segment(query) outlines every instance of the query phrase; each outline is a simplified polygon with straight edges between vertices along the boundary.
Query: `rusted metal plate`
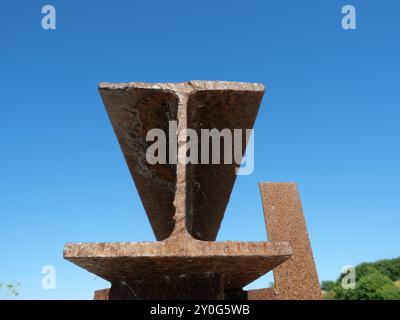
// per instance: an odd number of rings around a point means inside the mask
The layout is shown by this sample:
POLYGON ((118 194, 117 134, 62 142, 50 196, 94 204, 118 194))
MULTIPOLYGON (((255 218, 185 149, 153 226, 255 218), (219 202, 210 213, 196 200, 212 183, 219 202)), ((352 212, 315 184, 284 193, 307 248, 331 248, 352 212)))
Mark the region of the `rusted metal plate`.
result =
POLYGON ((176 178, 176 164, 149 164, 146 158, 146 152, 150 143, 146 141, 146 134, 150 129, 158 128, 168 133, 169 121, 177 118, 178 98, 172 91, 166 89, 159 89, 145 84, 127 85, 101 84, 99 88, 101 95, 121 148, 154 232, 158 241, 167 238, 171 233, 174 227, 174 220, 175 208, 173 204, 175 194, 176 178))
MULTIPOLYGON (((187 187, 187 206, 186 211, 187 223, 187 229, 194 238, 202 240, 215 240, 235 181, 238 164, 226 164, 224 156, 224 142, 221 138, 220 151, 220 164, 212 164, 211 151, 208 156, 209 164, 189 164, 186 169, 187 187)), ((243 154, 246 148, 245 130, 253 127, 264 92, 264 86, 255 84, 237 84, 234 89, 225 88, 222 84, 219 88, 210 89, 206 85, 204 89, 193 91, 187 100, 187 127, 195 130, 201 138, 201 129, 216 129, 220 131, 227 129, 232 132, 235 128, 243 131, 241 145, 243 154)))
MULTIPOLYGON (((224 164, 224 157, 220 158, 221 164, 160 164, 151 165, 146 160, 146 151, 151 142, 146 142, 146 135, 149 130, 155 128, 163 130, 166 134, 168 147, 177 141, 169 141, 169 121, 176 121, 178 130, 193 129, 200 134, 201 129, 244 129, 252 129, 264 91, 264 86, 260 84, 235 82, 211 81, 191 81, 184 83, 156 83, 152 84, 137 82, 122 84, 101 83, 99 89, 110 119, 154 232, 158 240, 165 240, 174 230, 175 236, 188 232, 196 239, 210 241, 215 240, 235 181, 237 164, 224 164)), ((245 151, 246 141, 244 131, 242 137, 242 155, 245 151)), ((199 152, 199 163, 201 159, 201 152, 199 152)), ((201 138, 198 142, 200 151, 201 138)))
POLYGON ((223 275, 223 286, 224 290, 240 289, 291 257, 291 249, 287 242, 208 242, 193 240, 181 242, 170 241, 133 243, 67 243, 64 250, 64 258, 97 275, 113 283, 124 281, 131 282, 135 280, 147 281, 145 279, 164 278, 176 276, 187 277, 212 274, 223 275))
POLYGON ((93 301, 94 300, 109 300, 109 293, 110 289, 103 289, 99 290, 96 290, 94 293, 93 301))
POLYGON ((275 290, 277 291, 279 300, 289 300, 293 299, 297 300, 322 299, 321 291, 305 221, 302 207, 297 188, 295 183, 260 183, 261 194, 263 205, 268 238, 269 241, 288 241, 293 250, 293 256, 284 263, 274 269, 275 290))
POLYGON ((275 289, 273 288, 264 288, 262 289, 258 289, 248 290, 247 293, 247 300, 279 300, 279 296, 275 289))

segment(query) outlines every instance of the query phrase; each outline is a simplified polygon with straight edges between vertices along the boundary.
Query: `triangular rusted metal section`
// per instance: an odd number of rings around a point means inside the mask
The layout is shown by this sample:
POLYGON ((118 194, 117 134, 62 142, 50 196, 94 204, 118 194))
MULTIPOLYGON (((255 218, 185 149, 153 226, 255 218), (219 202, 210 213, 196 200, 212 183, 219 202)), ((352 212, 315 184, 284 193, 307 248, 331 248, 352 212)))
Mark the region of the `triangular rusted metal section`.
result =
MULTIPOLYGON (((187 232, 196 239, 210 241, 215 240, 236 178, 237 163, 224 164, 221 156, 221 164, 195 164, 182 165, 174 163, 170 164, 149 164, 146 160, 146 151, 150 143, 145 138, 150 129, 162 129, 167 139, 168 149, 171 143, 178 143, 169 139, 170 121, 176 120, 179 131, 189 128, 196 130, 200 138, 200 129, 229 129, 232 133, 235 128, 245 130, 253 127, 264 91, 264 86, 260 84, 216 81, 193 81, 184 83, 156 83, 152 84, 137 82, 122 84, 102 83, 99 89, 110 119, 132 176, 157 239, 162 240, 168 238, 175 228, 175 235, 187 232)), ((246 142, 244 137, 242 149, 244 153, 246 142)))

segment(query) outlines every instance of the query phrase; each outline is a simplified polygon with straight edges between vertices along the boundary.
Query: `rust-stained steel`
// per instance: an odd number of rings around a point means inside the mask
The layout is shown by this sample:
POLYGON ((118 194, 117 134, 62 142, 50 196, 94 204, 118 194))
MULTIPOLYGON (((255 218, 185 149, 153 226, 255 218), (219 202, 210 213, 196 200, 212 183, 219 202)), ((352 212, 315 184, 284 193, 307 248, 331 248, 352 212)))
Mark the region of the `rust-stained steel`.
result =
POLYGON ((247 293, 246 300, 280 300, 279 294, 278 293, 276 289, 272 288, 264 288, 262 289, 257 289, 249 290, 245 293, 247 293))
MULTIPOLYGON (((149 164, 145 156, 149 144, 146 140, 146 134, 152 129, 162 129, 167 135, 167 158, 177 156, 172 154, 173 144, 185 149, 186 143, 169 134, 171 121, 176 121, 175 133, 190 128, 199 133, 201 129, 252 129, 264 91, 263 85, 258 84, 214 81, 192 81, 184 83, 143 83, 139 82, 123 84, 101 83, 99 88, 103 101, 155 235, 158 242, 122 243, 67 243, 64 249, 64 258, 111 282, 112 288, 96 291, 94 298, 99 300, 116 299, 273 299, 282 294, 286 298, 292 287, 287 290, 275 279, 280 289, 279 294, 272 288, 246 292, 241 289, 270 270, 275 270, 292 256, 291 241, 299 251, 304 247, 296 242, 304 239, 293 235, 297 232, 289 216, 289 231, 283 231, 282 235, 274 228, 285 225, 274 213, 269 228, 269 242, 215 242, 236 177, 237 164, 224 164, 223 153, 221 149, 222 164, 185 164, 180 162, 167 164, 149 164)), ((264 209, 269 220, 266 202, 271 202, 285 210, 275 192, 268 198, 269 193, 262 190, 264 209)), ((242 135, 242 156, 245 152, 246 138, 242 135)), ((291 207, 294 200, 285 198, 291 207)), ((296 208, 296 219, 300 219, 296 208)))
POLYGON ((260 183, 260 187, 268 238, 269 241, 281 241, 284 239, 289 242, 293 250, 293 255, 290 259, 273 270, 275 283, 275 289, 279 300, 299 300, 322 299, 321 291, 308 234, 300 198, 295 183, 260 183))
MULTIPOLYGON (((264 86, 260 84, 214 81, 191 81, 183 83, 160 83, 152 84, 139 82, 123 84, 100 83, 99 89, 120 145, 157 239, 164 240, 174 232, 175 237, 188 231, 195 239, 211 241, 215 240, 236 178, 236 163, 224 164, 221 158, 221 164, 208 165, 204 164, 149 164, 146 159, 146 151, 150 143, 146 141, 146 134, 150 129, 158 128, 169 134, 169 121, 177 121, 178 132, 190 128, 198 131, 202 129, 252 129, 264 91, 264 86)), ((178 141, 170 141, 167 134, 168 151, 171 144, 178 141)), ((242 144, 245 148, 245 137, 242 144)), ((181 142, 178 147, 185 143, 181 142)))
MULTIPOLYGON (((274 268, 291 256, 291 250, 287 242, 209 242, 190 239, 179 241, 172 239, 153 243, 149 242, 137 243, 94 243, 66 244, 64 251, 64 257, 85 269, 109 281, 120 290, 125 287, 127 293, 142 299, 176 299, 190 298, 206 299, 210 297, 209 287, 210 279, 221 282, 214 291, 217 296, 212 295, 212 298, 224 299, 224 291, 240 289, 274 268), (182 282, 183 286, 176 285, 178 280, 182 282), (190 291, 190 282, 195 288, 190 291)), ((110 294, 111 299, 114 292, 112 287, 110 294)))
POLYGON ((100 290, 96 290, 94 293, 93 301, 94 300, 109 300, 109 289, 102 289, 100 290))

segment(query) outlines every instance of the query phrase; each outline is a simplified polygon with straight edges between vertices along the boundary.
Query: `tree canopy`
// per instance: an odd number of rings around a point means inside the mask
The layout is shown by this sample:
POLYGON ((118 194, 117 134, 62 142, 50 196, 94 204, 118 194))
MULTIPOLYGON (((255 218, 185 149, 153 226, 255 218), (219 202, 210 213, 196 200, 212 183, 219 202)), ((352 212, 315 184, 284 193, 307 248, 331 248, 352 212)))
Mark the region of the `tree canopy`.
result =
POLYGON ((400 300, 400 257, 398 258, 381 260, 371 263, 361 263, 355 267, 356 275, 356 284, 355 289, 345 289, 342 285, 342 281, 346 274, 341 274, 336 281, 321 281, 321 288, 324 292, 324 299, 347 300, 400 300))

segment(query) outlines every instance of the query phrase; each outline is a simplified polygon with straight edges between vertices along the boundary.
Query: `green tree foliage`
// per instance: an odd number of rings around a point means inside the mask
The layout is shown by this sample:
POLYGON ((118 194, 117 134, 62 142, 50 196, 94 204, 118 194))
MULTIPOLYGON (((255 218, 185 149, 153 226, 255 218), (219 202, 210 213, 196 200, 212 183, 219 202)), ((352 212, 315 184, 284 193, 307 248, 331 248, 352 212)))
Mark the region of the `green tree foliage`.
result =
POLYGON ((391 279, 374 268, 370 267, 367 272, 361 277, 357 277, 358 279, 356 283, 356 289, 353 290, 349 289, 343 289, 341 285, 336 285, 333 289, 335 299, 346 300, 385 300, 400 299, 400 289, 396 287, 391 279))
POLYGON ((20 283, 15 284, 15 285, 11 283, 5 284, 4 284, 0 282, 0 299, 10 299, 19 295, 19 291, 20 283))
POLYGON ((400 256, 399 258, 388 260, 381 260, 376 262, 376 269, 382 273, 386 275, 393 281, 395 281, 400 280, 400 256))
POLYGON ((396 284, 400 279, 400 258, 390 259, 382 260, 372 263, 362 263, 356 266, 356 289, 344 289, 342 286, 342 281, 345 274, 341 274, 335 282, 331 281, 323 281, 321 284, 321 289, 325 292, 324 297, 325 299, 348 300, 400 300, 400 287, 396 284))
POLYGON ((328 280, 326 281, 322 281, 321 284, 321 289, 325 291, 330 291, 334 288, 335 284, 335 281, 332 281, 328 280))

